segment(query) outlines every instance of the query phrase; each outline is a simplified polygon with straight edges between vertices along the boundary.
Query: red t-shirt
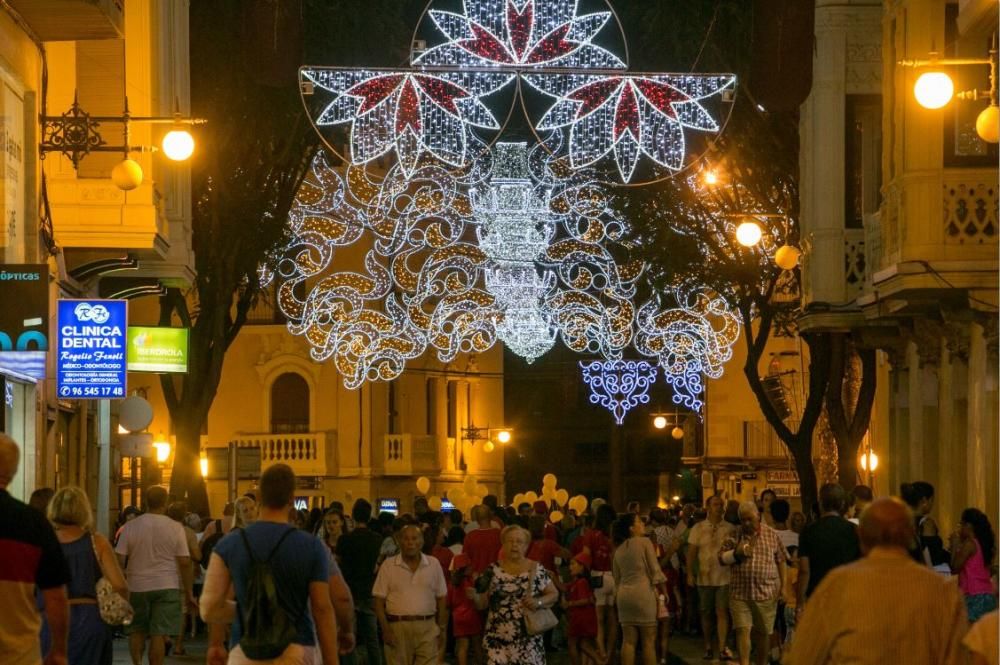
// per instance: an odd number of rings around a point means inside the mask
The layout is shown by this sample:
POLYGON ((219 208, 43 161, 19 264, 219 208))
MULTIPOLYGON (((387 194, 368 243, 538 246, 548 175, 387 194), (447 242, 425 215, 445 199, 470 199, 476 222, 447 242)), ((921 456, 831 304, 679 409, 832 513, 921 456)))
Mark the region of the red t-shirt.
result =
POLYGON ((592 563, 591 570, 597 572, 605 572, 611 570, 611 561, 612 543, 606 534, 599 530, 595 529, 591 529, 583 536, 576 541, 581 541, 581 548, 585 547, 589 548, 592 563))
POLYGON ((449 574, 451 562, 455 554, 448 548, 436 544, 432 549, 432 556, 438 560, 447 579, 449 574))
POLYGON ((540 540, 533 540, 529 546, 526 554, 527 558, 540 563, 544 568, 553 573, 557 572, 555 562, 555 558, 559 553, 561 549, 558 542, 544 538, 540 540))
POLYGON ((571 601, 590 599, 592 603, 568 608, 569 637, 596 637, 598 630, 597 616, 593 592, 587 579, 582 577, 577 577, 571 582, 566 591, 566 600, 571 601))
POLYGON ((471 576, 466 576, 457 587, 452 585, 449 579, 447 602, 451 612, 453 632, 456 638, 474 636, 482 633, 482 615, 476 608, 474 602, 466 595, 466 589, 473 587, 473 582, 471 576))
POLYGON ((463 553, 470 557, 473 572, 477 574, 482 572, 492 564, 498 561, 501 545, 499 529, 491 528, 489 529, 476 529, 466 534, 463 544, 463 553))

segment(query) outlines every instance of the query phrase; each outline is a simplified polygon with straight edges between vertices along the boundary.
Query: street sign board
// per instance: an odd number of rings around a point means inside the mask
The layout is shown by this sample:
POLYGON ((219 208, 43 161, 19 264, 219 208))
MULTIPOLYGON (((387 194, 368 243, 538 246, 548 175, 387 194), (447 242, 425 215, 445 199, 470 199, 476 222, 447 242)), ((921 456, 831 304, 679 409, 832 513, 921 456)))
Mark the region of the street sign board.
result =
POLYGON ((118 449, 123 456, 134 457, 152 457, 153 453, 153 437, 151 433, 130 433, 119 436, 118 449))
POLYGON ((395 498, 380 498, 378 501, 378 507, 379 513, 383 512, 387 512, 395 515, 399 515, 399 500, 395 498))
POLYGON ((8 264, 0 266, 0 313, 0 367, 37 379, 45 379, 45 358, 48 347, 48 328, 49 324, 48 297, 49 273, 48 264, 8 264))
POLYGON ((133 372, 186 373, 188 358, 188 328, 183 328, 129 326, 127 330, 127 360, 128 370, 133 372))
POLYGON ((127 300, 59 300, 57 308, 58 348, 56 360, 57 372, 57 395, 62 398, 95 399, 122 398, 126 394, 126 348, 127 300))

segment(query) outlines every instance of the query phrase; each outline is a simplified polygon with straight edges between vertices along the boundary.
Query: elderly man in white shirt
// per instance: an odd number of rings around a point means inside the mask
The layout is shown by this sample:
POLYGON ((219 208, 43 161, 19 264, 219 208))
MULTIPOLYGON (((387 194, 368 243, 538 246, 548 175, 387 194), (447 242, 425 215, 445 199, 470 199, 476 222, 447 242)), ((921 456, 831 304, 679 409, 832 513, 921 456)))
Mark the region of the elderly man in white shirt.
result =
POLYGON ((417 526, 405 526, 399 535, 401 553, 384 561, 379 569, 372 592, 375 602, 375 612, 382 630, 386 656, 388 665, 437 665, 443 653, 448 619, 446 604, 447 588, 443 571, 438 560, 422 554, 423 534, 417 526))

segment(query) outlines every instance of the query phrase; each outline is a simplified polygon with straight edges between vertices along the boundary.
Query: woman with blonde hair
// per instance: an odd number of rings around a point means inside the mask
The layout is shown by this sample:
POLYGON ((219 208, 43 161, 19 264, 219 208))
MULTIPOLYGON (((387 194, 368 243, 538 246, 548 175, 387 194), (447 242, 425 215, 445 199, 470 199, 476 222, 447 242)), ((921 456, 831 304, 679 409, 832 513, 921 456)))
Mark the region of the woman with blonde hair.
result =
POLYGON ((128 591, 125 579, 109 541, 102 535, 92 532, 92 508, 86 495, 80 487, 68 486, 57 491, 49 502, 47 515, 54 528, 71 573, 68 591, 70 610, 70 625, 68 643, 68 665, 111 665, 113 656, 111 628, 102 621, 97 603, 96 583, 103 576, 109 581, 116 592, 127 599, 128 591))
POLYGON ((244 495, 235 501, 233 528, 244 528, 257 521, 258 511, 257 502, 251 497, 244 495))

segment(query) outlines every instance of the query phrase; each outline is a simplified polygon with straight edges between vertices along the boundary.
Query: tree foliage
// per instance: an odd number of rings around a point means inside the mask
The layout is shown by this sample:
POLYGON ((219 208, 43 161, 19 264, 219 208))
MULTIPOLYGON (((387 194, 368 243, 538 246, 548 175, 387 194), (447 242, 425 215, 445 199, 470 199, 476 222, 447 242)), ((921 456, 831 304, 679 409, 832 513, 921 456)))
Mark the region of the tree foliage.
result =
POLYGON ((179 497, 187 496, 194 511, 207 511, 207 497, 198 470, 200 437, 220 381, 226 351, 234 341, 260 293, 257 270, 285 240, 285 222, 296 191, 320 143, 299 98, 296 70, 303 64, 343 64, 398 65, 408 51, 413 2, 394 0, 301 0, 278 2, 262 0, 216 0, 192 3, 190 13, 192 114, 207 119, 192 167, 192 239, 197 277, 189 293, 173 289, 161 298, 161 325, 178 322, 191 328, 189 373, 178 378, 163 374, 161 384, 178 440, 170 490, 179 497))

